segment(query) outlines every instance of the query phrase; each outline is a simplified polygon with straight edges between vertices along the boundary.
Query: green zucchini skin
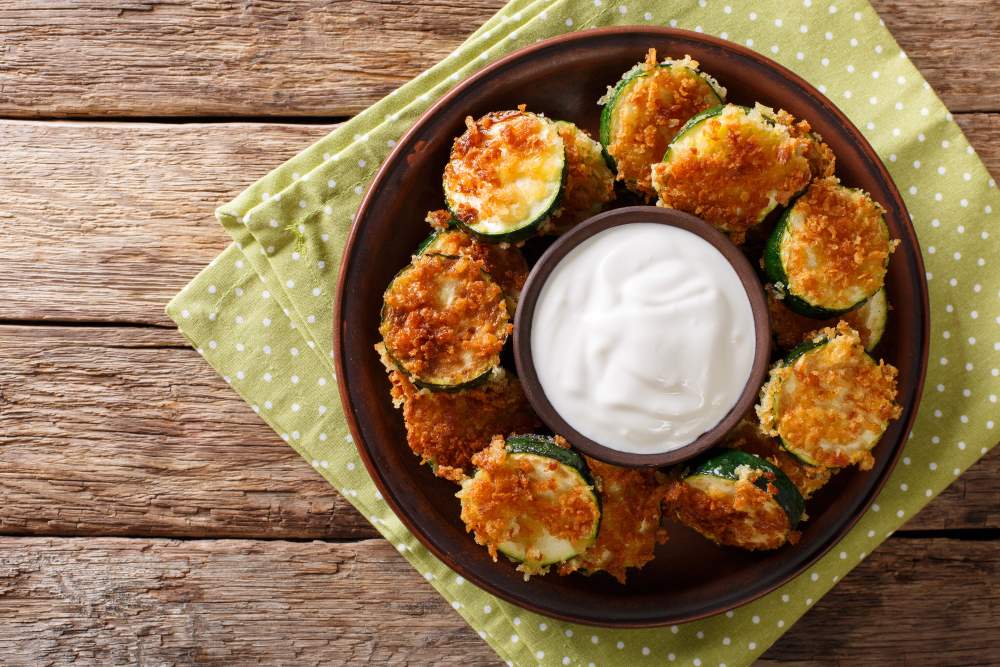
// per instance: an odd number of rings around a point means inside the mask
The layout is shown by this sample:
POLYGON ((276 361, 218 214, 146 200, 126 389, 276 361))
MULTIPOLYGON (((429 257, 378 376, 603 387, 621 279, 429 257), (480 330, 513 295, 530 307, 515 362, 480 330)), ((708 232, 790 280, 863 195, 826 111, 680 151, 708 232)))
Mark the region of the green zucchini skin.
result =
POLYGON ((804 512, 804 501, 801 494, 785 473, 769 462, 757 456, 738 450, 715 450, 702 457, 690 466, 684 478, 700 475, 710 476, 722 479, 736 481, 740 479, 738 469, 744 466, 767 473, 772 473, 775 477, 770 480, 762 476, 753 482, 755 486, 768 493, 768 485, 772 484, 777 490, 777 494, 772 496, 785 512, 788 517, 790 526, 793 530, 798 524, 804 512))
MULTIPOLYGON (((611 142, 611 122, 621 95, 633 84, 639 79, 649 75, 640 68, 634 68, 634 72, 627 72, 616 84, 609 95, 607 101, 602 107, 599 129, 599 140, 603 148, 605 159, 614 173, 618 170, 614 158, 607 152, 607 147, 611 142)), ((709 87, 718 100, 720 107, 725 102, 710 82, 709 87)), ((675 65, 671 63, 661 63, 656 66, 662 68, 670 68, 675 65)), ((700 70, 689 68, 693 72, 701 78, 700 70)))

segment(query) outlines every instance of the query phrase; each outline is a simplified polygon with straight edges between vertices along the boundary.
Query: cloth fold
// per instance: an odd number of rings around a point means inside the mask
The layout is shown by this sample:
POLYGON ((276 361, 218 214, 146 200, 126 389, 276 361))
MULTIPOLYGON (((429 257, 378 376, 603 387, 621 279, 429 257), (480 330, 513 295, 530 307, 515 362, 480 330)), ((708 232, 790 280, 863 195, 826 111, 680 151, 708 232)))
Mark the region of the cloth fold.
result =
POLYGON ((755 659, 833 585, 996 443, 1000 380, 1000 273, 996 273, 992 216, 1000 204, 994 182, 943 105, 897 45, 872 8, 863 0, 735 3, 580 0, 539 1, 513 0, 442 61, 266 175, 216 212, 234 242, 171 301, 166 310, 190 342, 273 429, 346 498, 351 501, 503 659, 520 664, 617 664, 641 660, 674 661, 695 665, 746 664, 755 659), (879 152, 904 196, 923 247, 932 304, 932 342, 925 395, 918 419, 899 465, 877 501, 846 538, 808 572, 764 598, 726 614, 680 626, 643 630, 620 630, 579 626, 536 615, 501 601, 467 583, 430 555, 387 508, 359 459, 340 408, 331 348, 333 293, 343 246, 365 187, 398 138, 435 99, 482 66, 526 44, 565 32, 599 25, 666 25, 710 33, 757 49, 805 77, 843 109, 879 152))

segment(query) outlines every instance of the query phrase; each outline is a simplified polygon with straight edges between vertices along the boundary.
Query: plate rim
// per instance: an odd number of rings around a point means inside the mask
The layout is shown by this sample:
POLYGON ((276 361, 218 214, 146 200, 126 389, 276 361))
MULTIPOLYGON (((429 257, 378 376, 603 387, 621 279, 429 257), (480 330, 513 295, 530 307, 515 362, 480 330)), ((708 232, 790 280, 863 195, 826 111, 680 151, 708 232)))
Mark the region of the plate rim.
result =
POLYGON ((597 627, 650 628, 701 620, 754 602, 800 576, 823 557, 852 530, 869 509, 896 467, 914 426, 925 384, 930 341, 930 308, 925 266, 913 222, 895 182, 878 154, 854 123, 834 103, 798 74, 764 55, 740 44, 695 31, 657 26, 627 25, 587 29, 562 34, 522 47, 476 71, 451 89, 423 112, 397 141, 396 145, 380 165, 357 210, 341 256, 334 298, 333 347, 338 391, 346 422, 360 457, 383 499, 410 533, 440 561, 478 587, 499 598, 529 611, 564 621, 597 627), (403 155, 413 137, 432 116, 489 75, 537 51, 569 45, 579 41, 616 35, 693 40, 735 53, 758 63, 789 81, 834 117, 874 165, 894 204, 901 210, 906 243, 912 248, 919 291, 912 297, 920 308, 920 362, 913 390, 912 406, 904 406, 907 415, 894 450, 884 470, 856 510, 840 528, 815 547, 812 555, 786 574, 756 588, 734 605, 725 605, 679 616, 662 616, 645 619, 620 619, 575 615, 550 608, 489 582, 432 541, 386 485, 383 473, 374 463, 358 427, 346 382, 342 304, 348 270, 363 220, 389 170, 403 155))

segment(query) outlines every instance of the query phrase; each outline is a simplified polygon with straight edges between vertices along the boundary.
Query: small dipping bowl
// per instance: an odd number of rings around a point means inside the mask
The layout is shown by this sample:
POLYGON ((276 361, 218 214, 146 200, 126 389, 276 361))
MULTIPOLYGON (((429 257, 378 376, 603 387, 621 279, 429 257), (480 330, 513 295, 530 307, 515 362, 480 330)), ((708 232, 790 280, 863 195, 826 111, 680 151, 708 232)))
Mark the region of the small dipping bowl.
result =
POLYGON ((699 218, 677 210, 650 206, 635 206, 611 210, 597 215, 572 228, 549 247, 532 268, 519 298, 514 324, 513 344, 517 371, 526 396, 537 414, 551 430, 567 439, 575 448, 596 459, 624 467, 657 467, 675 464, 700 454, 719 442, 751 408, 767 373, 771 346, 771 338, 768 309, 763 288, 752 265, 739 248, 722 233, 699 218), (714 247, 734 269, 747 295, 752 313, 755 332, 754 356, 748 380, 730 411, 714 426, 689 443, 671 450, 652 453, 638 453, 622 451, 608 447, 583 435, 567 422, 553 406, 546 394, 540 381, 533 357, 531 336, 536 307, 546 281, 560 262, 583 242, 608 229, 635 223, 652 223, 675 227, 692 233, 714 247))

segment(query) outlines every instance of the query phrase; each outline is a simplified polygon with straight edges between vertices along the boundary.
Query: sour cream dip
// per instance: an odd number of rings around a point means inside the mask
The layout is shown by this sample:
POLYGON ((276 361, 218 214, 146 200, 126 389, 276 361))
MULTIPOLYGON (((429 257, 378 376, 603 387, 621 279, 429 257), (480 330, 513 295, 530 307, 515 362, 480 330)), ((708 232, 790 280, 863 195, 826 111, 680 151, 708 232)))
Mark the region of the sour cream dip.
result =
POLYGON ((737 402, 749 378, 755 355, 755 329, 751 303, 735 269, 713 245, 691 232, 664 224, 637 222, 611 227, 578 244, 555 266, 541 288, 533 313, 530 337, 531 354, 541 388, 556 412, 583 436, 620 452, 647 454, 667 452, 685 446, 719 423, 737 402))

